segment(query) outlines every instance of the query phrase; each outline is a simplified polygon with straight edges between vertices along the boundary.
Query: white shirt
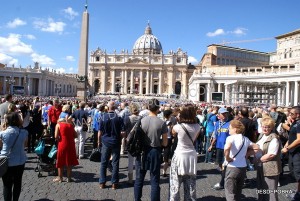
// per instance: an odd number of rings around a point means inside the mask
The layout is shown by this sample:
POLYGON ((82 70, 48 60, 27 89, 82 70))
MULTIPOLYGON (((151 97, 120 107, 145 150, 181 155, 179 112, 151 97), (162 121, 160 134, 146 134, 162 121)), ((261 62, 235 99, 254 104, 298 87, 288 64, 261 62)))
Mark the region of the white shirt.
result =
MULTIPOLYGON (((229 157, 234 159, 233 160, 233 161, 229 163, 228 162, 228 167, 245 167, 247 166, 246 162, 246 158, 245 158, 247 151, 248 147, 253 144, 252 143, 249 139, 241 134, 233 134, 235 135, 231 135, 226 138, 226 142, 224 148, 224 149, 228 148, 231 143, 231 147, 229 157), (244 139, 244 145, 243 142, 243 137, 244 139), (242 150, 239 152, 240 148, 242 150), (232 157, 236 156, 235 157, 235 158, 232 157), (243 148, 242 146, 243 144, 243 148)), ((225 164, 227 164, 227 161, 225 161, 225 164)))
MULTIPOLYGON (((273 138, 270 143, 268 149, 267 154, 270 154, 277 155, 278 150, 279 146, 279 142, 277 138, 273 138)), ((265 135, 263 135, 263 136, 256 144, 261 148, 259 149, 263 150, 263 145, 269 136, 265 135)))

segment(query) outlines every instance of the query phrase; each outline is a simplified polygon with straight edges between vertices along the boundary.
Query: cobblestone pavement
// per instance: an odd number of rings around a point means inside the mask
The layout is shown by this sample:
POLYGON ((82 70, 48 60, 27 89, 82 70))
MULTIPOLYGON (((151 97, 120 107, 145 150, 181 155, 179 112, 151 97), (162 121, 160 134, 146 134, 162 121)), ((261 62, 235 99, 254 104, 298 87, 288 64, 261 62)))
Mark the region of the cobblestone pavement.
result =
MULTIPOLYGON (((121 201, 132 201, 134 196, 133 186, 130 186, 126 183, 127 179, 127 155, 121 157, 120 164, 120 187, 116 190, 111 190, 111 183, 107 182, 108 188, 104 189, 99 189, 98 178, 99 180, 99 163, 91 162, 87 159, 81 159, 78 166, 73 169, 73 177, 75 181, 71 183, 64 182, 60 183, 54 183, 53 181, 54 176, 48 176, 47 172, 42 172, 43 177, 38 177, 38 173, 34 171, 36 164, 36 155, 32 153, 28 155, 28 159, 24 173, 22 191, 20 197, 20 201, 31 201, 35 200, 44 201, 52 200, 57 201, 71 200, 78 201, 82 200, 121 201)), ((220 175, 214 164, 203 163, 203 157, 201 154, 198 161, 197 188, 197 201, 220 201, 225 200, 225 190, 217 191, 213 190, 211 187, 220 180, 220 175)), ((251 171, 246 173, 250 182, 243 190, 243 200, 248 201, 257 200, 257 197, 255 179, 256 171, 251 171)), ((281 180, 281 186, 278 190, 290 190, 296 188, 296 184, 288 174, 287 168, 286 166, 284 176, 281 180)), ((169 183, 168 178, 161 177, 161 201, 168 201, 168 189, 169 183)), ((150 190, 149 173, 148 173, 144 184, 142 201, 150 200, 150 190)), ((286 194, 282 193, 278 195, 280 201, 288 200, 286 194)), ((89 143, 86 147, 86 156, 88 156, 91 150, 89 143)), ((0 189, 4 188, 2 182, 0 182, 0 189)), ((0 196, 0 200, 3 200, 3 196, 1 191, 0 196)), ((108 171, 108 180, 110 180, 110 174, 108 171)))

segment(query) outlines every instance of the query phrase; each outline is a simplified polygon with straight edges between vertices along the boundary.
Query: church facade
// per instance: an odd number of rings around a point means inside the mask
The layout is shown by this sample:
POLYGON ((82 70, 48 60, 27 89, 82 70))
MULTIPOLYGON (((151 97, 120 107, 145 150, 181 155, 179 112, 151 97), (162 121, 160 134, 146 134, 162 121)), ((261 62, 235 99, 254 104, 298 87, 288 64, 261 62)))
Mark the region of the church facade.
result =
POLYGON ((171 51, 167 54, 163 54, 163 49, 160 41, 152 34, 152 30, 149 24, 148 24, 143 35, 137 39, 134 44, 132 52, 130 52, 123 50, 119 53, 116 52, 109 54, 99 48, 91 52, 89 56, 89 66, 88 75, 90 90, 92 93, 99 94, 133 94, 136 96, 142 95, 159 96, 174 94, 180 95, 182 97, 187 98, 188 90, 189 71, 193 71, 188 66, 188 55, 179 48, 177 51, 171 51))

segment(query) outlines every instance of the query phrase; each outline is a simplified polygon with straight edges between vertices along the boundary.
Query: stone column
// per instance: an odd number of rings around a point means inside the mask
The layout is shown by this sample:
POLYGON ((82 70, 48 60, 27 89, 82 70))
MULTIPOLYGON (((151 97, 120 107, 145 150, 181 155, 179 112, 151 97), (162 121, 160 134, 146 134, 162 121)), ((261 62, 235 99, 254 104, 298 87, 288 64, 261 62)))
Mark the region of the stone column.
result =
POLYGON ((124 77, 124 70, 121 70, 121 83, 120 92, 123 93, 124 93, 124 88, 125 84, 124 77))
POLYGON ((298 81, 294 81, 294 106, 297 106, 298 104, 298 81))
POLYGON ((150 88, 149 93, 152 94, 153 92, 153 70, 151 70, 150 73, 150 88))
POLYGON ((111 93, 115 93, 115 69, 112 69, 111 72, 111 93))
POLYGON ((225 85, 224 99, 225 104, 230 104, 229 99, 228 86, 227 84, 223 84, 225 85))
POLYGON ((140 77, 139 82, 140 80, 139 85, 139 94, 143 94, 143 72, 144 71, 140 70, 140 77))
POLYGON ((130 81, 130 93, 132 94, 133 93, 134 85, 134 70, 131 70, 130 81))
POLYGON ((127 70, 124 70, 124 88, 123 86, 124 90, 123 88, 123 93, 127 94, 128 92, 128 79, 127 70))
POLYGON ((206 93, 207 101, 208 102, 210 103, 211 101, 211 83, 209 83, 211 82, 207 83, 206 87, 207 95, 206 93))
POLYGON ((43 92, 44 91, 43 82, 45 80, 43 80, 39 78, 38 81, 38 96, 40 96, 44 95, 43 92))
MULTIPOLYGON (((278 87, 277 90, 277 95, 276 104, 278 105, 282 105, 283 103, 281 97, 282 97, 281 94, 282 92, 280 87, 278 87)), ((281 82, 277 83, 280 84, 280 83, 281 82)))
POLYGON ((147 70, 146 79, 146 94, 149 94, 149 89, 150 81, 149 83, 150 74, 149 70, 147 70))
POLYGON ((222 92, 221 89, 221 83, 218 83, 218 92, 222 92))
POLYGON ((29 95, 33 94, 31 93, 32 89, 32 78, 28 78, 28 86, 27 84, 28 88, 28 95, 29 95))
POLYGON ((158 90, 158 94, 161 94, 162 92, 162 82, 163 80, 162 76, 162 72, 160 69, 159 74, 159 81, 158 90))
POLYGON ((290 101, 289 96, 290 98, 290 84, 288 80, 286 83, 286 106, 289 106, 290 101))
POLYGON ((101 87, 101 91, 102 93, 106 93, 107 91, 106 87, 107 83, 107 79, 106 70, 104 69, 102 69, 100 73, 101 73, 101 79, 100 80, 101 84, 100 82, 101 87))

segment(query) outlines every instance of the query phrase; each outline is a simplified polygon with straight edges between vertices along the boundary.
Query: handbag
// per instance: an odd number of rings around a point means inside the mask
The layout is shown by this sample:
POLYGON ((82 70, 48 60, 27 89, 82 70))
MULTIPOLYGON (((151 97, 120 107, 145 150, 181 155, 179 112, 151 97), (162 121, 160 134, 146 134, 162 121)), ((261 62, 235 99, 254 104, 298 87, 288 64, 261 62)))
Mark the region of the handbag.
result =
POLYGON ((13 149, 14 146, 19 136, 20 132, 20 131, 19 129, 19 133, 14 142, 7 155, 8 156, 4 155, 0 156, 0 177, 1 177, 7 172, 8 166, 8 159, 12 149, 13 149))
POLYGON ((97 148, 93 150, 89 158, 90 161, 95 162, 101 162, 101 150, 98 148, 97 148))
POLYGON ((38 155, 42 155, 44 152, 45 147, 45 143, 44 140, 40 140, 36 148, 35 149, 35 153, 38 155))
POLYGON ((82 126, 82 131, 86 131, 84 132, 88 131, 88 125, 85 123, 83 123, 82 126))
POLYGON ((57 152, 57 148, 55 144, 54 144, 51 149, 48 155, 49 158, 54 158, 55 157, 57 152))

